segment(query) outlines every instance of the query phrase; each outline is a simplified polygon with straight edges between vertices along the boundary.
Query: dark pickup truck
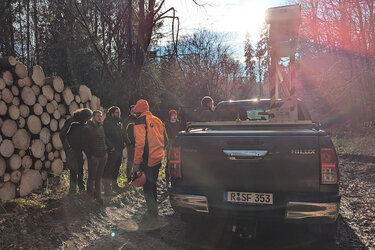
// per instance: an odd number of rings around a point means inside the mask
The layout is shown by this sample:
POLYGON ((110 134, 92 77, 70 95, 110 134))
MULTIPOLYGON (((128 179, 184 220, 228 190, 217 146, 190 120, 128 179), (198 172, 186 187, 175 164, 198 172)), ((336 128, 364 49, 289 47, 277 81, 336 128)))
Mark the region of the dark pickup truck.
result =
POLYGON ((337 155, 333 144, 326 132, 316 128, 303 104, 298 100, 298 122, 273 122, 268 119, 268 114, 270 103, 269 99, 220 102, 215 109, 215 122, 196 122, 189 125, 187 130, 179 133, 169 151, 168 167, 171 179, 169 190, 171 204, 174 210, 189 220, 205 217, 221 217, 260 222, 269 221, 288 223, 305 223, 309 229, 326 237, 335 237, 340 201, 338 190, 339 173, 337 155))

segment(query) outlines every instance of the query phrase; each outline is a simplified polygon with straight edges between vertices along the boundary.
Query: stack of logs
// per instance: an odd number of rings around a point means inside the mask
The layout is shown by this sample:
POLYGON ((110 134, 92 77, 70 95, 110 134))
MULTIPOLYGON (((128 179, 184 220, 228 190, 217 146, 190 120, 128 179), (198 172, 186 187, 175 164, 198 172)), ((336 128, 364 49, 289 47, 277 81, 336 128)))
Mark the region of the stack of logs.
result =
POLYGON ((73 87, 65 87, 62 79, 58 76, 46 77, 41 66, 37 65, 33 66, 30 73, 25 65, 19 62, 12 56, 0 58, 0 161, 0 200, 7 200, 26 195, 38 188, 46 181, 49 175, 58 175, 62 173, 65 154, 59 136, 59 131, 63 126, 65 121, 71 117, 74 111, 80 108, 103 109, 100 105, 100 99, 92 94, 90 89, 84 85, 73 87))

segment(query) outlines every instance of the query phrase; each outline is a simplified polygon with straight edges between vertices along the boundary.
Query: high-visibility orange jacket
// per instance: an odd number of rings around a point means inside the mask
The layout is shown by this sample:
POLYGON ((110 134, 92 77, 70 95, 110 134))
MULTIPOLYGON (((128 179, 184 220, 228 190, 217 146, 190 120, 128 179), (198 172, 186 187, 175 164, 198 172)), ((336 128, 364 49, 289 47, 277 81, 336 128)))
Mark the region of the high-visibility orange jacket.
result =
POLYGON ((135 148, 134 163, 139 164, 145 161, 150 168, 162 162, 164 155, 164 148, 167 143, 167 138, 164 126, 160 119, 154 116, 148 111, 142 113, 136 121, 134 127, 135 144, 135 148))

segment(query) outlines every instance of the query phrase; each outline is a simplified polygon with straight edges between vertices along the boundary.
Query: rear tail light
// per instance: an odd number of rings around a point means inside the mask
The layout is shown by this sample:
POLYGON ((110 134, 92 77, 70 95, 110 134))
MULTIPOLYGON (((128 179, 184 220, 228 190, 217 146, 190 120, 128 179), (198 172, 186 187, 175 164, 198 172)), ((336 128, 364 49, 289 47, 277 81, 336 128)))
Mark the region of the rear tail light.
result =
POLYGON ((182 178, 181 163, 181 147, 179 146, 173 146, 169 149, 168 156, 168 169, 170 177, 175 178, 182 178))
POLYGON ((338 163, 336 153, 334 149, 335 148, 322 148, 320 149, 321 169, 321 184, 337 184, 339 179, 338 172, 338 163))

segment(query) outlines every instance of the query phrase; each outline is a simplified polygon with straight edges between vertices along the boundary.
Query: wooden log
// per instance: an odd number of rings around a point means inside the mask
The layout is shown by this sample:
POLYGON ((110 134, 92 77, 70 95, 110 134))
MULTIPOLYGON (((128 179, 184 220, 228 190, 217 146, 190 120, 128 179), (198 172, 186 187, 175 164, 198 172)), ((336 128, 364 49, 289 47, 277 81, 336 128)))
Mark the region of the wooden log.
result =
POLYGON ((57 120, 59 120, 61 117, 60 112, 57 110, 56 109, 53 113, 53 117, 57 120))
POLYGON ((54 110, 55 112, 55 107, 51 102, 47 103, 46 108, 46 109, 49 114, 53 114, 54 110))
POLYGON ((1 58, 0 59, 0 69, 6 69, 6 70, 10 69, 16 65, 17 63, 17 61, 15 57, 11 56, 6 56, 1 58))
POLYGON ((15 133, 17 130, 17 124, 14 120, 8 119, 4 121, 1 127, 1 131, 4 136, 8 137, 12 137, 15 133))
POLYGON ((41 127, 41 121, 39 117, 35 115, 30 115, 27 120, 27 126, 30 132, 35 135, 40 133, 41 127))
POLYGON ((13 69, 12 67, 12 71, 17 77, 18 78, 22 79, 26 77, 27 77, 28 73, 28 69, 27 68, 23 63, 17 62, 17 63, 13 69))
POLYGON ((32 81, 30 77, 26 76, 28 77, 26 77, 22 79, 17 79, 17 85, 21 88, 25 87, 26 86, 30 87, 32 85, 32 81))
POLYGON ((41 120, 42 124, 47 126, 48 124, 49 126, 50 120, 50 115, 48 113, 44 112, 41 114, 41 120))
POLYGON ((49 126, 51 131, 54 132, 56 132, 58 128, 58 123, 56 119, 51 119, 49 126))
POLYGON ((3 181, 5 182, 9 182, 10 180, 10 173, 5 173, 3 177, 3 181))
POLYGON ((48 169, 51 167, 51 162, 47 160, 47 161, 44 162, 44 166, 47 170, 48 169))
POLYGON ((58 132, 57 132, 53 134, 52 137, 52 143, 53 147, 57 150, 61 150, 63 147, 62 148, 62 143, 60 139, 59 134, 58 132))
POLYGON ((60 156, 60 151, 57 151, 57 149, 54 153, 54 158, 59 158, 60 156))
POLYGON ((34 114, 38 116, 40 116, 43 112, 43 108, 39 103, 35 103, 37 104, 34 104, 33 109, 34 114))
POLYGON ((40 87, 36 85, 32 85, 31 88, 36 96, 38 96, 40 93, 40 87))
POLYGON ((69 106, 69 114, 72 115, 73 115, 74 111, 76 111, 78 108, 79 110, 79 108, 78 104, 74 101, 73 100, 69 106))
POLYGON ((90 108, 93 110, 97 110, 98 108, 98 97, 94 95, 93 94, 90 104, 90 108))
POLYGON ((22 159, 18 154, 14 154, 10 157, 9 162, 9 166, 11 170, 16 170, 20 168, 21 167, 22 159))
POLYGON ((90 105, 90 101, 89 101, 85 103, 84 106, 85 108, 89 108, 89 110, 91 106, 90 105))
POLYGON ((49 152, 47 157, 49 161, 53 161, 55 157, 54 158, 54 153, 53 152, 49 152))
POLYGON ((27 86, 23 88, 21 92, 21 98, 26 105, 30 106, 34 105, 36 100, 36 96, 34 92, 30 87, 27 86))
POLYGON ((51 165, 51 169, 53 173, 53 174, 58 175, 60 175, 62 173, 63 167, 63 163, 61 159, 57 158, 58 159, 54 159, 51 165))
POLYGON ((19 188, 19 193, 21 197, 23 197, 38 189, 42 186, 43 182, 42 177, 39 171, 38 170, 28 169, 23 172, 22 179, 19 188))
POLYGON ((15 170, 11 172, 10 181, 16 184, 20 182, 18 181, 20 181, 22 176, 21 171, 17 170, 15 170))
POLYGON ((6 103, 4 101, 0 100, 0 116, 3 116, 7 114, 7 110, 8 110, 6 103))
POLYGON ((46 181, 48 177, 48 172, 44 170, 42 171, 41 172, 41 176, 43 181, 46 181))
POLYGON ((63 104, 59 104, 57 110, 59 111, 61 116, 64 116, 66 113, 66 106, 63 104))
POLYGON ((19 153, 18 154, 22 157, 24 157, 26 155, 26 151, 24 150, 19 150, 19 153))
POLYGON ((22 159, 22 163, 21 164, 24 169, 30 169, 32 165, 32 159, 29 155, 25 155, 22 159))
POLYGON ((18 106, 20 105, 20 101, 19 97, 14 97, 12 101, 12 104, 18 106))
POLYGON ((64 125, 66 120, 63 118, 59 120, 59 130, 61 130, 62 129, 64 125))
POLYGON ((50 130, 46 127, 43 127, 40 132, 40 140, 45 144, 49 143, 51 138, 50 130))
POLYGON ((46 152, 48 153, 52 151, 52 147, 53 148, 51 143, 47 143, 46 146, 46 152))
POLYGON ((2 140, 2 135, 0 133, 0 145, 1 143, 3 139, 2 140))
POLYGON ((0 155, 0 176, 3 176, 5 174, 6 166, 6 162, 0 155))
POLYGON ((80 85, 79 90, 79 95, 82 103, 84 103, 91 100, 92 98, 92 94, 90 89, 85 85, 80 85))
POLYGON ((26 123, 25 119, 23 117, 19 117, 17 120, 17 124, 19 129, 21 129, 25 127, 26 123))
POLYGON ((28 117, 30 113, 30 110, 28 106, 23 104, 22 103, 19 107, 20 112, 20 116, 24 118, 28 117))
POLYGON ((12 105, 9 108, 8 113, 10 118, 14 120, 17 120, 19 118, 20 114, 20 112, 18 106, 12 105))
POLYGON ((49 84, 49 85, 53 86, 54 90, 59 93, 61 93, 64 89, 64 83, 61 77, 57 76, 53 76, 45 79, 45 84, 49 84))
POLYGON ((12 143, 13 141, 14 148, 22 150, 26 150, 29 148, 30 144, 31 137, 29 133, 24 129, 18 129, 12 138, 12 143))
POLYGON ((47 96, 45 96, 42 94, 41 93, 38 97, 38 103, 43 107, 47 105, 48 101, 46 97, 47 96))
POLYGON ((63 94, 63 98, 66 105, 70 105, 73 100, 74 100, 74 96, 70 88, 68 87, 64 89, 63 94))
POLYGON ((78 95, 76 95, 75 98, 75 102, 78 104, 82 103, 81 102, 80 96, 78 95))
POLYGON ((63 162, 66 162, 66 154, 64 150, 61 150, 60 153, 61 158, 63 162))
POLYGON ((18 96, 19 94, 19 89, 16 85, 12 85, 11 87, 11 91, 14 96, 18 96))
POLYGON ((84 108, 85 107, 83 103, 80 103, 79 106, 79 108, 84 108))
POLYGON ((42 158, 44 155, 45 150, 45 146, 41 140, 37 139, 33 141, 30 148, 31 151, 33 156, 36 158, 42 158))
POLYGON ((14 199, 16 195, 16 188, 15 184, 10 182, 6 182, 6 183, 1 184, 0 189, 0 200, 3 201, 8 201, 14 199))
POLYGON ((13 83, 14 79, 12 73, 9 71, 4 71, 0 73, 0 77, 2 77, 6 84, 6 85, 11 86, 13 83))
POLYGON ((13 94, 12 94, 11 90, 7 89, 9 88, 4 88, 1 93, 1 97, 2 97, 1 99, 8 104, 12 103, 13 98, 13 94))
POLYGON ((31 77, 35 84, 41 87, 42 86, 44 85, 45 77, 44 71, 43 70, 41 66, 38 65, 34 65, 32 69, 32 73, 31 77))
POLYGON ((7 158, 11 157, 11 156, 14 152, 14 146, 11 140, 7 139, 4 139, 1 144, 0 147, 0 155, 1 155, 7 158))
POLYGON ((34 164, 34 168, 35 170, 39 170, 42 169, 43 165, 42 161, 39 159, 37 160, 36 160, 34 164))
POLYGON ((62 102, 61 101, 61 95, 59 93, 55 93, 54 96, 54 100, 58 103, 62 102))
POLYGON ((0 90, 3 90, 6 86, 5 80, 1 77, 0 78, 0 90))
POLYGON ((51 103, 53 104, 55 111, 58 107, 58 104, 56 100, 52 100, 51 103))
POLYGON ((46 95, 46 97, 48 101, 52 101, 54 98, 54 92, 53 88, 49 85, 44 85, 42 88, 42 92, 45 97, 46 95))

